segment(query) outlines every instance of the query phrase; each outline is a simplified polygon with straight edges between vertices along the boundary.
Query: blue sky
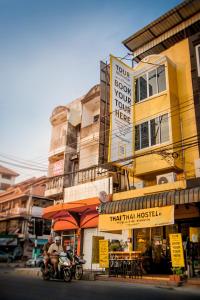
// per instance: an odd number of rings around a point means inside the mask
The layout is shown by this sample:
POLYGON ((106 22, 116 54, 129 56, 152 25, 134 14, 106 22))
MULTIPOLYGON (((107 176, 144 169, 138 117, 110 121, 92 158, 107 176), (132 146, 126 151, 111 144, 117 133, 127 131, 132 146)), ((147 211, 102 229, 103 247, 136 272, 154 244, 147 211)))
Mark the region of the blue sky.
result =
POLYGON ((75 1, 61 0, 0 0, 0 109, 0 163, 21 173, 18 181, 34 175, 39 176, 46 172, 36 172, 19 168, 1 162, 11 160, 5 158, 5 154, 17 160, 21 159, 33 161, 43 169, 47 165, 47 161, 51 130, 49 118, 54 107, 65 104, 86 93, 91 87, 99 82, 99 60, 108 60, 110 52, 117 56, 124 56, 129 51, 120 43, 126 38, 181 2, 180 0, 142 0, 138 1, 132 0, 108 0, 79 0, 75 1))

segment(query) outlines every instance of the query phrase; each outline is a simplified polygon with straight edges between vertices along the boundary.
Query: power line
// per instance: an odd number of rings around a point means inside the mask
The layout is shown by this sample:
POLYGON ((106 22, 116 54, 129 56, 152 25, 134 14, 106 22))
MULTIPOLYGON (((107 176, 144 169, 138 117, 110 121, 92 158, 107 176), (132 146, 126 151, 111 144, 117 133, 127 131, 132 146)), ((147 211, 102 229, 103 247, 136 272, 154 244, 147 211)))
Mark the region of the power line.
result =
POLYGON ((34 163, 29 163, 25 160, 22 159, 12 158, 12 156, 4 154, 1 154, 0 152, 0 156, 6 159, 8 159, 15 162, 20 163, 24 165, 26 165, 30 167, 39 167, 40 169, 41 165, 42 164, 34 163))
POLYGON ((32 170, 43 172, 47 172, 47 169, 43 169, 35 168, 31 167, 33 168, 23 165, 22 165, 15 163, 10 162, 2 160, 0 160, 0 162, 10 165, 15 166, 21 168, 32 170))

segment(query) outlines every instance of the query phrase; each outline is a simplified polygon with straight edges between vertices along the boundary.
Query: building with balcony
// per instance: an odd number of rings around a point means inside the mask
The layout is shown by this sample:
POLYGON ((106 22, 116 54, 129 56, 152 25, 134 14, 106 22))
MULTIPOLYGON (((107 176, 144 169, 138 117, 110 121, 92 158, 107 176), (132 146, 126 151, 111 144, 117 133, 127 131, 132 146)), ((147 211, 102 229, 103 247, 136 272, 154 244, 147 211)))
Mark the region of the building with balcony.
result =
POLYGON ((199 63, 200 35, 200 1, 185 1, 129 37, 123 43, 126 48, 132 52, 133 61, 135 66, 132 70, 135 84, 133 130, 135 137, 135 145, 133 155, 132 175, 129 179, 130 185, 130 190, 119 193, 114 193, 112 202, 101 205, 101 214, 99 218, 100 229, 104 231, 125 229, 129 230, 129 248, 151 256, 152 267, 151 272, 170 272, 169 233, 181 233, 185 250, 185 265, 191 275, 200 270, 200 197, 199 179, 200 162, 199 149, 200 99, 199 63), (159 224, 148 214, 154 210, 160 215, 167 216, 167 208, 173 208, 172 219, 166 220, 159 224), (196 234, 192 237, 194 230, 196 234))
MULTIPOLYGON (((102 94, 100 85, 97 85, 90 89, 87 94, 80 98, 81 110, 81 117, 78 124, 74 123, 75 127, 71 124, 70 117, 64 119, 62 126, 70 127, 72 135, 67 134, 65 142, 69 149, 63 153, 65 170, 63 175, 55 176, 49 179, 45 193, 45 195, 49 195, 49 188, 53 182, 60 182, 64 190, 60 195, 60 199, 55 201, 55 205, 44 209, 44 218, 53 220, 52 228, 56 234, 62 235, 63 246, 71 245, 79 254, 83 255, 87 262, 85 268, 98 268, 98 263, 92 259, 94 255, 92 248, 87 246, 92 244, 98 253, 98 238, 105 235, 98 231, 98 213, 96 208, 99 204, 99 193, 103 191, 110 200, 113 193, 113 188, 117 188, 122 185, 118 181, 116 174, 107 168, 102 167, 100 164, 107 161, 107 157, 103 154, 108 146, 108 134, 106 141, 104 132, 105 114, 105 102, 102 94)), ((117 240, 122 235, 108 233, 106 236, 117 240)), ((73 117, 74 111, 72 108, 73 103, 68 105, 70 111, 73 117)), ((51 197, 55 197, 51 188, 51 197)), ((66 115, 67 111, 63 109, 66 115)))
MULTIPOLYGON (((19 183, 11 187, 4 192, 0 194, 0 245, 1 249, 10 248, 8 249, 11 253, 16 247, 20 247, 22 250, 22 255, 28 257, 32 256, 32 250, 34 246, 35 235, 28 232, 28 224, 31 219, 37 220, 42 220, 42 211, 44 207, 51 205, 53 201, 49 199, 44 197, 44 193, 46 180, 46 177, 39 178, 33 178, 19 183)), ((45 220, 43 223, 43 233, 37 237, 39 246, 43 244, 47 239, 47 235, 50 234, 51 228, 51 222, 45 220)))
POLYGON ((3 192, 4 191, 11 186, 14 185, 15 181, 15 179, 19 174, 1 165, 0 168, 0 192, 3 192))
POLYGON ((63 235, 63 245, 71 244, 80 254, 84 254, 87 261, 86 267, 98 268, 98 241, 102 238, 110 240, 121 240, 128 243, 129 251, 133 250, 150 257, 150 272, 170 272, 169 237, 170 233, 181 233, 184 244, 187 249, 187 261, 191 274, 195 274, 195 268, 200 268, 200 194, 199 117, 200 102, 199 87, 199 53, 200 5, 198 1, 190 0, 182 3, 128 38, 123 43, 132 53, 134 66, 131 71, 135 83, 134 96, 132 130, 134 134, 134 149, 132 157, 133 163, 129 168, 117 166, 108 162, 108 143, 110 115, 109 108, 110 104, 109 85, 109 66, 101 63, 100 86, 93 87, 81 101, 82 106, 79 139, 77 150, 70 159, 74 162, 74 168, 63 176, 64 183, 64 190, 62 203, 44 209, 44 218, 53 219, 53 230, 63 235), (107 203, 99 203, 99 192, 105 192, 107 203), (100 204, 98 216, 96 208, 100 204), (158 222, 156 217, 160 218, 158 222))

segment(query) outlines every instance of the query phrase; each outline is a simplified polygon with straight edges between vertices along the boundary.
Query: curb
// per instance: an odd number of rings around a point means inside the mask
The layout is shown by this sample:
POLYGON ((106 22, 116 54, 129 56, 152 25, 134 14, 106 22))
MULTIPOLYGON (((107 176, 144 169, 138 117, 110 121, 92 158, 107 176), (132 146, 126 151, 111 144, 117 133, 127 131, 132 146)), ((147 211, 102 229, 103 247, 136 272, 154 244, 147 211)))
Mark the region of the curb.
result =
MULTIPOLYGON (((23 275, 27 276, 38 277, 42 277, 42 275, 40 269, 41 268, 18 268, 14 269, 15 274, 23 275)), ((82 280, 89 281, 93 281, 97 278, 95 278, 95 274, 93 273, 85 272, 87 273, 83 273, 83 275, 82 280)))
POLYGON ((30 276, 37 277, 41 277, 41 273, 40 268, 16 268, 14 271, 16 274, 30 276))
POLYGON ((172 282, 168 280, 163 280, 155 279, 157 280, 149 279, 145 279, 133 278, 135 279, 129 278, 123 278, 117 277, 119 278, 114 277, 102 276, 98 276, 97 275, 96 280, 102 281, 106 281, 125 282, 134 284, 135 283, 140 284, 151 285, 162 288, 172 288, 177 287, 180 285, 176 282, 172 282))

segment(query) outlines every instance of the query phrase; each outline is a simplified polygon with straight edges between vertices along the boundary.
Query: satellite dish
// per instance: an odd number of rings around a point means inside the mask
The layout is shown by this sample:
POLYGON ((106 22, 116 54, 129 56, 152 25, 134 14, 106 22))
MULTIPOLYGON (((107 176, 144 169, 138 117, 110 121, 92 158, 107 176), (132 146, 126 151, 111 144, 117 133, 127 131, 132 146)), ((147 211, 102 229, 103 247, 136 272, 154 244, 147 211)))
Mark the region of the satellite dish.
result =
POLYGON ((160 177, 158 183, 159 184, 163 184, 168 183, 168 179, 167 178, 163 176, 164 177, 160 177))
POLYGON ((99 194, 99 199, 101 203, 105 203, 109 201, 109 198, 106 192, 105 191, 101 191, 99 194))

